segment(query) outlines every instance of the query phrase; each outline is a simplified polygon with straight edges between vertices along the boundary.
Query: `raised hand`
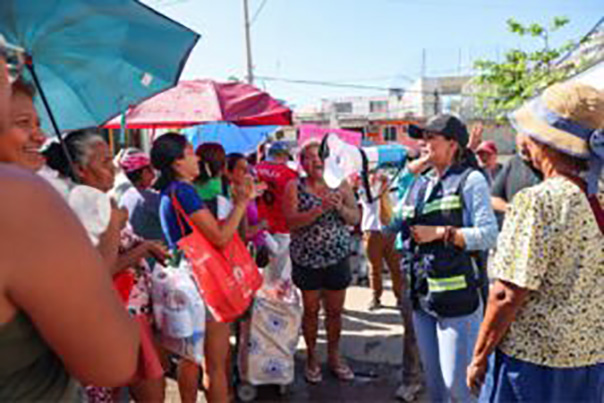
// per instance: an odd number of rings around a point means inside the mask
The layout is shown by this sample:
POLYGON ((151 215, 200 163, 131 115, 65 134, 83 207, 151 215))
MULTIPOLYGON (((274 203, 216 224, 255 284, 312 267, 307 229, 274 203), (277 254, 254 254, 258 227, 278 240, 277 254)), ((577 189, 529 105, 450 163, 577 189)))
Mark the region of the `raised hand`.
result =
POLYGON ((469 137, 468 148, 473 151, 476 150, 481 143, 483 139, 484 126, 482 122, 478 122, 472 126, 469 137))
POLYGON ((243 204, 247 205, 248 202, 256 198, 257 194, 256 187, 254 182, 254 178, 249 174, 245 176, 243 184, 233 188, 233 199, 236 204, 243 204))
POLYGON ((407 169, 412 173, 416 175, 421 174, 429 166, 430 162, 431 154, 428 152, 423 152, 417 159, 410 161, 407 165, 407 169))
POLYGON ((338 210, 342 207, 343 199, 339 192, 332 192, 330 193, 326 193, 322 198, 322 207, 323 211, 328 211, 333 209, 338 210))
POLYGON ((129 218, 129 214, 127 209, 118 207, 117 203, 111 198, 111 215, 110 222, 115 224, 119 229, 123 229, 127 223, 129 218))

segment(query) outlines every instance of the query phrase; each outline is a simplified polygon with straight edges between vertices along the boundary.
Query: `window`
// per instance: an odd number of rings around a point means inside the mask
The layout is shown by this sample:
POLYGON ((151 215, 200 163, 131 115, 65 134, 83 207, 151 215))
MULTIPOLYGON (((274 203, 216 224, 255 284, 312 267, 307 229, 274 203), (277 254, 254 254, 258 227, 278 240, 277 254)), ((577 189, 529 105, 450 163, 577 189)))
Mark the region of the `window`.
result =
POLYGON ((387 101, 370 101, 369 106, 370 113, 384 113, 388 111, 388 105, 387 101))
POLYGON ((336 112, 339 113, 352 113, 352 103, 350 102, 342 102, 338 103, 334 103, 334 107, 336 112))
POLYGON ((395 126, 387 126, 382 129, 382 133, 384 141, 396 141, 397 137, 397 131, 395 126))

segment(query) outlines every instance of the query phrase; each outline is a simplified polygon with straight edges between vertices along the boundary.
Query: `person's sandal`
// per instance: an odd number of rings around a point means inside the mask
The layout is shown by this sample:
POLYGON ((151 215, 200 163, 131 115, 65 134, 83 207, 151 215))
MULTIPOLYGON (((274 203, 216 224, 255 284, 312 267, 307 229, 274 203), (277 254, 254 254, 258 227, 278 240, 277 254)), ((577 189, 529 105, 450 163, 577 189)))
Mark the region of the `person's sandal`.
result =
POLYGON ((332 373, 338 380, 343 381, 350 381, 354 379, 355 377, 354 373, 350 368, 349 366, 343 363, 341 363, 336 367, 330 367, 330 370, 332 373))
POLYGON ((316 366, 313 368, 306 366, 305 369, 305 378, 307 382, 313 384, 317 384, 321 382, 322 380, 322 374, 320 366, 316 366))

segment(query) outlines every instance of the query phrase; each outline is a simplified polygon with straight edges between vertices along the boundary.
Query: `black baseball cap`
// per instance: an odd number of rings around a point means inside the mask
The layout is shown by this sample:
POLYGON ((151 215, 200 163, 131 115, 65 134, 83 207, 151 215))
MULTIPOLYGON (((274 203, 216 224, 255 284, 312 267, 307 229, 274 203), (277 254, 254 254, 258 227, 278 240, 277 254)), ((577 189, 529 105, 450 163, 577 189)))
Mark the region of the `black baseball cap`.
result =
POLYGON ((463 147, 467 146, 469 139, 469 134, 466 125, 458 118, 452 115, 446 114, 439 114, 429 119, 423 127, 415 125, 409 125, 408 129, 408 133, 411 138, 418 139, 423 138, 425 132, 438 133, 449 139, 455 140, 463 147))

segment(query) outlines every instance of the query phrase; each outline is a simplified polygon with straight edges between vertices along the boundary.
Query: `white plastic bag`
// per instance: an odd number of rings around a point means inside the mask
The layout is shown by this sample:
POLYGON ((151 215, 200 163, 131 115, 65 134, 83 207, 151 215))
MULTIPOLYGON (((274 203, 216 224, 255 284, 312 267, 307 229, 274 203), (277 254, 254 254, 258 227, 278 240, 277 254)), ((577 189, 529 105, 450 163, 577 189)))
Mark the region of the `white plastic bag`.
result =
POLYGON ((169 351, 195 362, 201 364, 204 356, 204 349, 206 310, 204 302, 198 289, 191 276, 189 263, 182 257, 179 267, 166 267, 156 264, 152 276, 152 288, 153 312, 156 325, 160 333, 160 344, 169 351))
POLYGON ((68 203, 80 220, 87 232, 93 244, 96 246, 98 245, 100 236, 106 231, 111 219, 111 200, 109 196, 96 188, 84 185, 78 185, 72 189, 68 197, 68 203))

